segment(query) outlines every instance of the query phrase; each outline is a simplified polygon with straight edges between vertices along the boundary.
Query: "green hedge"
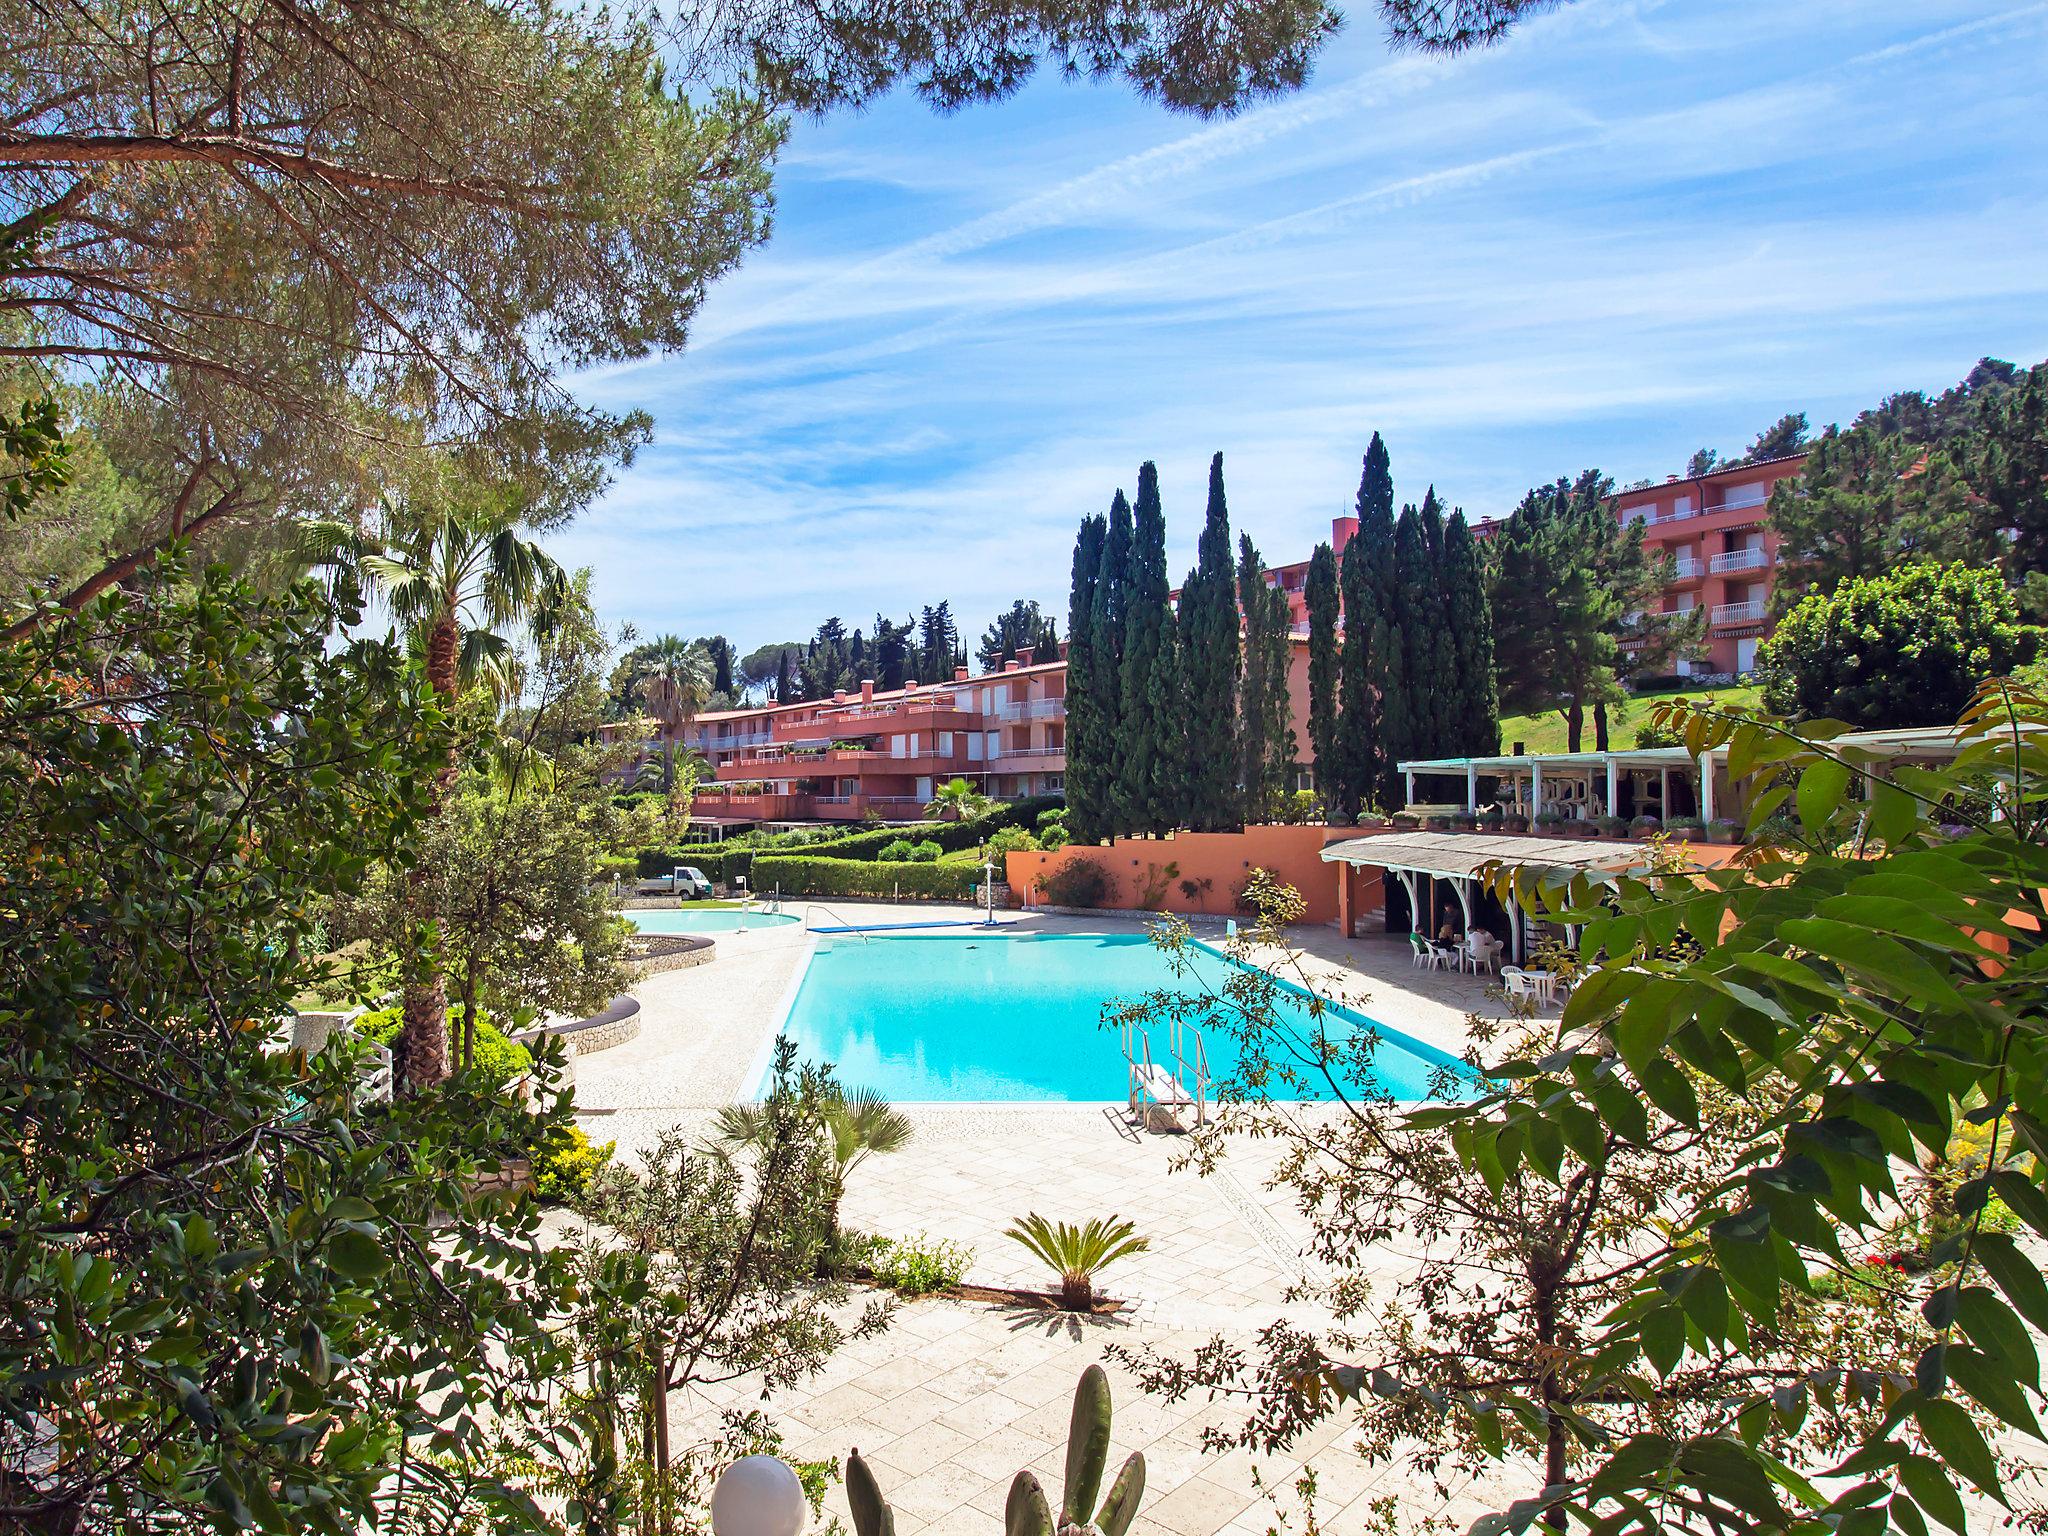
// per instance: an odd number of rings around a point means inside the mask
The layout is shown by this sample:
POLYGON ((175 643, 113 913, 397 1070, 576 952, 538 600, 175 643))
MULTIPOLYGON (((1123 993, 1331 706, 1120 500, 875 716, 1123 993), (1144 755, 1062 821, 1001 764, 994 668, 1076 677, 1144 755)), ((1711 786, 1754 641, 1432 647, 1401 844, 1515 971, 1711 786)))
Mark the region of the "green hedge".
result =
POLYGON ((756 892, 780 891, 783 896, 850 896, 884 898, 902 897, 972 901, 979 891, 981 870, 974 866, 911 863, 805 856, 763 855, 754 862, 752 880, 756 892))
POLYGON ((884 848, 903 838, 935 840, 943 853, 976 846, 987 837, 1009 826, 1032 828, 1042 813, 1065 805, 1060 796, 1040 796, 1016 800, 983 817, 964 822, 922 823, 855 833, 802 846, 802 850, 785 853, 744 844, 711 843, 665 847, 649 846, 634 851, 640 878, 666 877, 679 865, 699 867, 712 881, 729 885, 738 877, 746 875, 757 890, 768 885, 750 873, 758 859, 794 857, 857 861, 875 860, 884 848))

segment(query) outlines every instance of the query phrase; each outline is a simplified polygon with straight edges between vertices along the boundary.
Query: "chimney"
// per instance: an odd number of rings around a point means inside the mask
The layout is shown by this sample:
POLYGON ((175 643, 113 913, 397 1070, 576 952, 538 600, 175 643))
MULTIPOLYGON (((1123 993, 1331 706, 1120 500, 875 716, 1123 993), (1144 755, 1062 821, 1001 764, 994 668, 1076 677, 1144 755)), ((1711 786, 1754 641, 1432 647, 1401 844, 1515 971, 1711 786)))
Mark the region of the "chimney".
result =
POLYGON ((959 665, 954 668, 954 679, 955 683, 968 681, 971 675, 969 666, 959 665))
POLYGON ((1018 647, 1017 660, 1020 667, 1028 667, 1032 665, 1034 660, 1034 648, 1029 646, 1018 647))
POLYGON ((847 697, 845 690, 841 689, 835 689, 833 695, 833 702, 836 704, 845 704, 847 697))
POLYGON ((1018 671, 1019 667, 1018 661, 1013 657, 1005 662, 1002 669, 1005 673, 1018 671))
POLYGON ((1068 659, 1068 641, 1060 641, 1057 645, 1057 650, 1058 660, 1063 663, 1068 659))
POLYGON ((871 704, 874 698, 875 686, 874 679, 862 679, 861 688, 861 699, 863 704, 871 704))
POLYGON ((1674 473, 1666 475, 1666 483, 1675 483, 1680 479, 1679 475, 1674 473))
POLYGON ((1341 554, 1352 536, 1358 532, 1359 520, 1355 515, 1344 515, 1332 519, 1332 548, 1334 553, 1341 554))

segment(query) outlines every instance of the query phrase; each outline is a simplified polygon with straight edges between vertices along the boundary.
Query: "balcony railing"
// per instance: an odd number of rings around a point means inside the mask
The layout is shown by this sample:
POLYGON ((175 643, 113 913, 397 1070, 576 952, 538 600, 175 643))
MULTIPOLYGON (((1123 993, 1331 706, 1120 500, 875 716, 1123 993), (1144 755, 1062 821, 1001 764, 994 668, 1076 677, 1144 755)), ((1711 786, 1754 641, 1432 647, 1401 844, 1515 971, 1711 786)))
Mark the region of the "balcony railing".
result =
POLYGON ((1730 498, 1705 508, 1705 512, 1709 514, 1728 511, 1745 510, 1766 506, 1768 496, 1760 491, 1743 496, 1730 498))
POLYGON ((993 711, 1001 720, 1014 721, 1053 718, 1064 714, 1065 700, 1061 697, 1025 701, 1005 705, 993 711))
POLYGON ((1746 548, 1713 555, 1709 563, 1712 572, 1721 573, 1762 569, 1770 563, 1770 555, 1763 548, 1746 548))
POLYGON ((1702 563, 1695 557, 1678 557, 1674 563, 1674 580, 1690 580, 1699 577, 1703 570, 1702 563))
POLYGON ((1052 758, 1064 758, 1065 750, 1063 746, 1005 749, 998 753, 998 759, 1003 761, 1018 760, 1042 760, 1052 758))
POLYGON ((696 744, 702 750, 722 750, 764 744, 771 740, 771 733, 766 729, 755 732, 725 736, 700 733, 696 744))
POLYGON ((1717 604, 1712 609, 1712 622, 1716 625, 1726 625, 1761 621, 1765 615, 1765 606, 1761 599, 1754 599, 1742 602, 1717 604))

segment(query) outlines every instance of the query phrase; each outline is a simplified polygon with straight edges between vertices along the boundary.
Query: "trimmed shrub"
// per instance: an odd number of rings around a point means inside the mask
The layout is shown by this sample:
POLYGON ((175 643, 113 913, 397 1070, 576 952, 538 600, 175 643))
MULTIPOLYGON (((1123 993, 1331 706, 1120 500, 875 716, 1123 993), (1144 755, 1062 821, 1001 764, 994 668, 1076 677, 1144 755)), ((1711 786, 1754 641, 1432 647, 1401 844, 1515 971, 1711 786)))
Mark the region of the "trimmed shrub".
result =
POLYGON ((778 888, 786 896, 831 895, 883 898, 901 897, 972 901, 980 890, 981 870, 975 865, 888 862, 808 856, 765 855, 755 859, 753 879, 756 890, 778 888))
POLYGON ((912 862, 923 863, 936 862, 940 856, 940 846, 937 841, 928 839, 915 842, 899 837, 880 850, 876 857, 878 862, 912 862))
POLYGON ((1063 822, 1056 822, 1044 827, 1037 835, 1040 848, 1045 851, 1055 851, 1069 845, 1073 837, 1063 822))
MULTIPOLYGON (((475 1070, 497 1088, 505 1086, 528 1074, 533 1061, 526 1048, 506 1038, 484 1010, 478 1019, 475 1070)), ((399 1034, 403 1018, 402 1009, 396 1006, 360 1015, 350 1027, 377 1044, 390 1046, 399 1034)), ((461 1005, 448 1008, 447 1023, 451 1064, 459 1060, 461 1005)))
POLYGON ((1100 907, 1111 889, 1110 876, 1099 863, 1090 858, 1077 858, 1038 878, 1035 887, 1053 905, 1075 907, 1100 907))

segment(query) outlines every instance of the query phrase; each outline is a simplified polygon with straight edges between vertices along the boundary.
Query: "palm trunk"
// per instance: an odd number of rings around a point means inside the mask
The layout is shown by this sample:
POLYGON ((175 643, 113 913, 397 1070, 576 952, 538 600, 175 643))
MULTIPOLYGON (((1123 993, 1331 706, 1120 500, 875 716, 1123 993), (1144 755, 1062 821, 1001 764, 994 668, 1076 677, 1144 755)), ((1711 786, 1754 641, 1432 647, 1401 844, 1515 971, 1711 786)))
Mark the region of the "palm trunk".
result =
POLYGON ((1580 751, 1583 738, 1584 714, 1582 705, 1575 698, 1565 709, 1568 739, 1567 751, 1574 754, 1580 751))
MULTIPOLYGON (((448 1078, 450 1071, 446 1018, 446 981, 437 961, 428 960, 418 942, 423 929, 439 918, 433 871, 417 863, 407 875, 407 914, 414 944, 405 958, 402 987, 404 1021, 397 1043, 395 1069, 398 1079, 409 1091, 429 1087, 448 1078)), ((457 696, 457 625, 451 611, 436 620, 428 636, 426 667, 429 684, 440 698, 451 701, 457 696)), ((452 741, 423 808, 423 820, 436 819, 457 775, 458 765, 452 741)))
POLYGON ((1595 733, 1595 750, 1603 753, 1609 750, 1609 720, 1606 702, 1595 703, 1593 714, 1595 733))

